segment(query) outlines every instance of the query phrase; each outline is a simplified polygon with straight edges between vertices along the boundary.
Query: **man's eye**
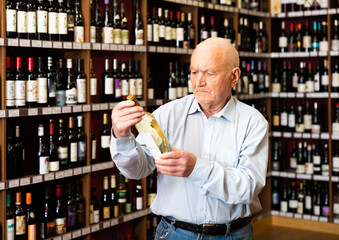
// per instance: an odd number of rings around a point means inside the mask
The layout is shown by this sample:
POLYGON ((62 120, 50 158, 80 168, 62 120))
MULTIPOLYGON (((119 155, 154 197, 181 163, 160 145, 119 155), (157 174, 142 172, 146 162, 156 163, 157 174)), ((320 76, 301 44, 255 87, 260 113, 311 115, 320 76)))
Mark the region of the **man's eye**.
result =
POLYGON ((209 76, 213 76, 214 74, 215 73, 207 72, 208 77, 209 76))
POLYGON ((196 71, 191 71, 191 74, 194 75, 196 74, 196 71))

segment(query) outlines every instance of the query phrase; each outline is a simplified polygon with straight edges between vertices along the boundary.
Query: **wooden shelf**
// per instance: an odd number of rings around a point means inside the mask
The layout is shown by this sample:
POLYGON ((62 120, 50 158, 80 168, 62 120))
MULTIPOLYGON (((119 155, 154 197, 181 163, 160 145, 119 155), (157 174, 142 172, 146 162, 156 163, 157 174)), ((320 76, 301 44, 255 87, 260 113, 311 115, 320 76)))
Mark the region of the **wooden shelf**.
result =
POLYGON ((286 138, 303 139, 307 139, 324 140, 330 140, 330 134, 326 132, 320 133, 321 134, 311 133, 306 133, 288 132, 282 132, 274 131, 269 133, 271 137, 280 138, 286 138))
POLYGON ((334 15, 338 13, 339 13, 339 9, 334 8, 330 8, 330 9, 309 10, 310 11, 299 11, 284 13, 272 13, 271 16, 273 18, 289 18, 304 17, 319 16, 334 15))
POLYGON ((267 173, 268 178, 269 177, 273 177, 288 178, 293 179, 308 180, 312 180, 329 182, 330 180, 330 176, 319 175, 309 174, 297 174, 296 172, 286 171, 271 171, 267 173))

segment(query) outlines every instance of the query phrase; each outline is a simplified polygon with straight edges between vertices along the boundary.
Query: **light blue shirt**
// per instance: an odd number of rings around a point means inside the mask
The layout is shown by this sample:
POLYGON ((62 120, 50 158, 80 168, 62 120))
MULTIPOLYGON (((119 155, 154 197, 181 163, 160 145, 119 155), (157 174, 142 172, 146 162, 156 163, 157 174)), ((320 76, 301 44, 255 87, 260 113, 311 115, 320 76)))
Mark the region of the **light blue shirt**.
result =
MULTIPOLYGON (((159 173, 157 183, 157 195, 150 209, 156 214, 174 218, 178 220, 199 224, 206 223, 227 223, 238 218, 249 216, 261 210, 261 206, 258 196, 265 184, 268 158, 268 123, 258 111, 232 97, 221 111, 207 119, 193 95, 189 95, 161 106, 153 113, 172 146, 193 153, 197 158, 197 162, 190 176, 186 178, 169 176, 159 173)), ((120 171, 127 177, 133 179, 139 179, 148 176, 155 168, 154 159, 139 138, 135 140, 132 134, 126 137, 117 139, 112 136, 111 147, 112 158, 120 171)))

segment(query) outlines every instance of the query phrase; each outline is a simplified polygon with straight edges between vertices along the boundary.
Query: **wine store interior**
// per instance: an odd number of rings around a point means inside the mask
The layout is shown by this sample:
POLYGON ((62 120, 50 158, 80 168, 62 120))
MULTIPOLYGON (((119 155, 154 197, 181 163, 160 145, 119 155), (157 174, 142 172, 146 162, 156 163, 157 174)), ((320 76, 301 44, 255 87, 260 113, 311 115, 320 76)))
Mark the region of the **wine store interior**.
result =
MULTIPOLYGON (((163 239, 157 236, 157 227, 162 217, 151 212, 151 206, 156 196, 159 173, 156 168, 145 178, 131 179, 120 172, 112 158, 110 149, 112 138, 112 110, 132 93, 144 111, 151 113, 161 106, 193 94, 190 65, 191 56, 198 44, 209 38, 219 37, 227 40, 238 51, 241 74, 238 82, 231 90, 234 98, 258 110, 268 123, 268 162, 264 187, 259 194, 261 210, 252 214, 253 238, 257 240, 277 240, 294 239, 298 240, 339 239, 339 0, 65 0, 2 0, 0 7, 0 240, 32 240, 39 239, 62 240, 76 239, 93 240, 109 239, 116 240, 140 240, 163 239)), ((134 136, 139 133, 133 128, 134 136)))

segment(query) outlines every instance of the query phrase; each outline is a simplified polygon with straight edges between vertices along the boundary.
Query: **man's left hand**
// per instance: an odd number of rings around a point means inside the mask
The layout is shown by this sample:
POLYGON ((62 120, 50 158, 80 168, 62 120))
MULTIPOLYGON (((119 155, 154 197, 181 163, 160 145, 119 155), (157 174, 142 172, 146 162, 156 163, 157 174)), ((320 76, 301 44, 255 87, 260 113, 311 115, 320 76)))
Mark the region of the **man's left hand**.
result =
POLYGON ((192 153, 183 151, 179 149, 173 147, 174 151, 166 153, 160 155, 160 159, 155 160, 155 165, 160 173, 171 176, 184 177, 188 177, 191 173, 193 170, 197 160, 197 157, 193 154, 192 153))

